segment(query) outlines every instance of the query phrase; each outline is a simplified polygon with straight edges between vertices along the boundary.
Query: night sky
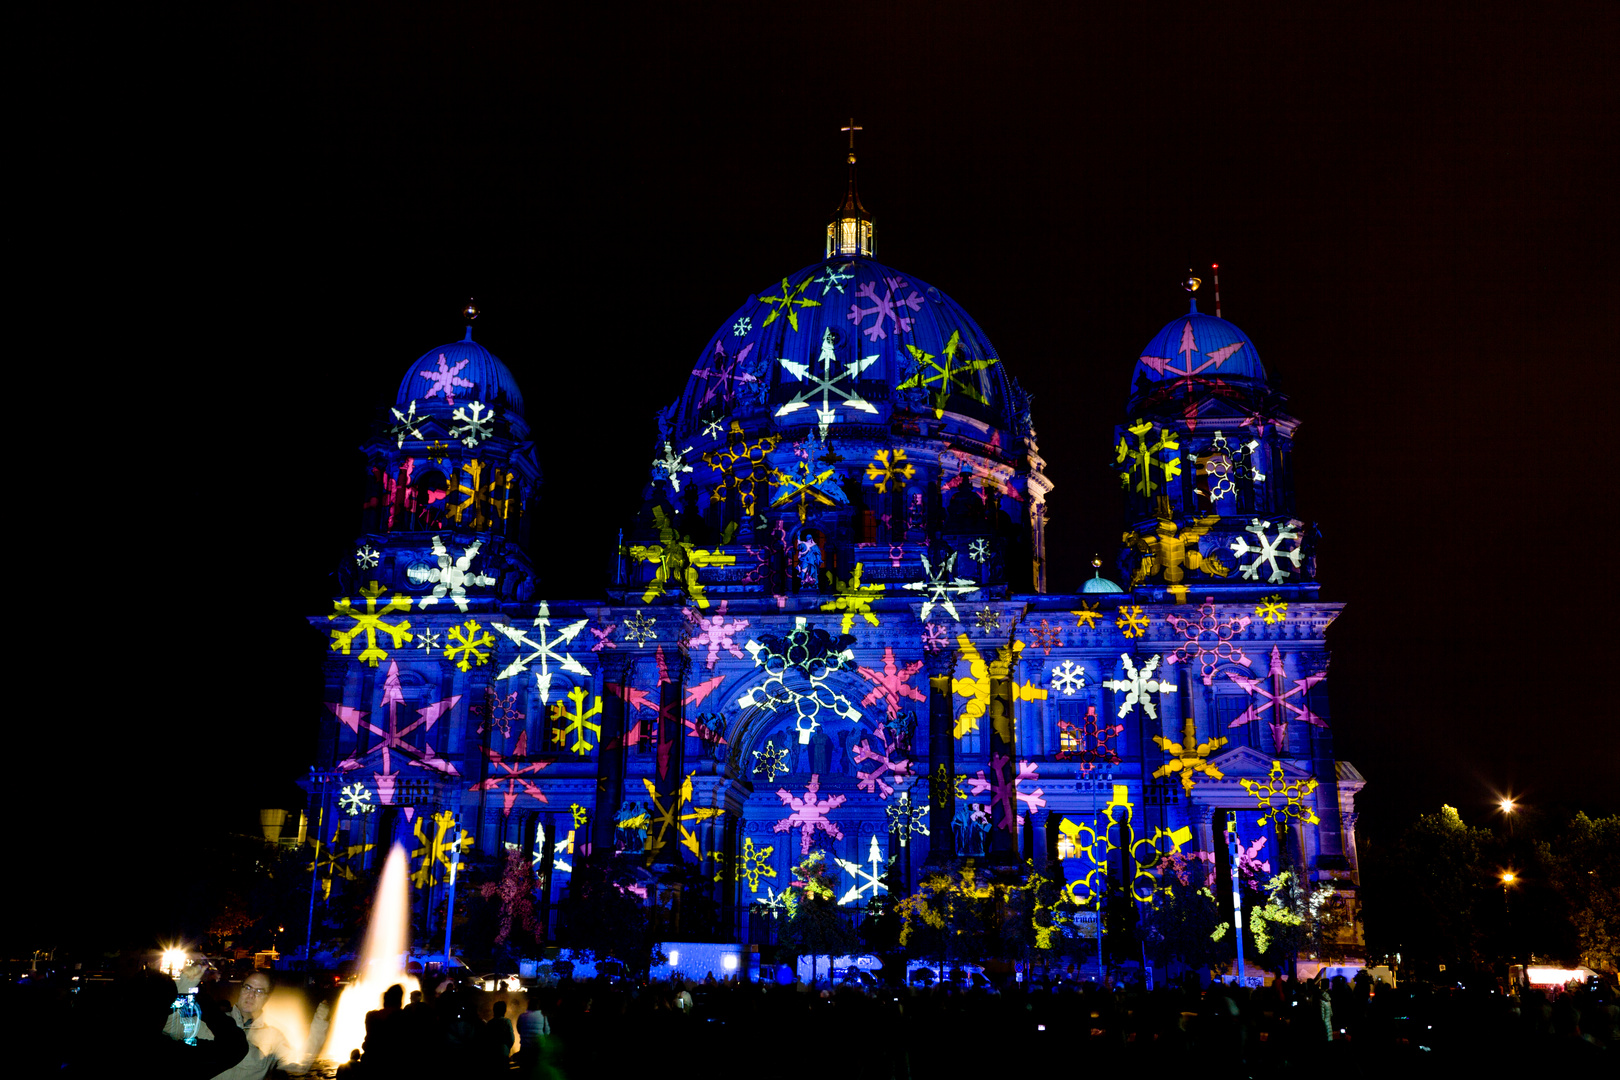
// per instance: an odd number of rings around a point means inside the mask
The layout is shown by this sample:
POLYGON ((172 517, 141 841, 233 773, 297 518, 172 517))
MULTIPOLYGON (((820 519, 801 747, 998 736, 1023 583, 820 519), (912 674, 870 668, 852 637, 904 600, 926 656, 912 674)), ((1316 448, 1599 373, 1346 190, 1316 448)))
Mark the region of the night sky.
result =
MULTIPOLYGON (((1364 773, 1363 844, 1448 801, 1478 824, 1507 790, 1550 812, 1620 810, 1611 685, 1616 523, 1610 410, 1616 394, 1616 5, 1410 4, 1020 6, 941 3, 769 5, 465 5, 258 3, 145 28, 150 47, 120 61, 96 105, 110 138, 85 150, 94 167, 54 194, 65 215, 105 215, 107 227, 53 233, 69 263, 95 252, 68 314, 38 329, 86 356, 127 358, 98 407, 91 464, 111 478, 108 529, 89 532, 68 593, 120 631, 116 645, 72 644, 58 687, 95 686, 84 742, 113 755, 79 812, 98 829, 162 844, 170 821, 248 829, 257 805, 295 802, 319 715, 322 636, 303 620, 330 610, 330 576, 358 532, 362 434, 414 358, 460 335, 459 305, 478 297, 477 337, 511 367, 524 391, 544 473, 536 554, 547 599, 593 597, 646 471, 655 410, 676 396, 710 334, 749 296, 821 256, 825 223, 843 195, 845 117, 859 122, 860 194, 875 220, 877 258, 934 284, 973 313, 1033 402, 1053 492, 1049 548, 1054 592, 1079 588, 1094 551, 1113 563, 1122 523, 1110 445, 1140 349, 1187 305, 1179 280, 1220 262, 1223 315, 1247 331, 1297 417, 1299 515, 1319 523, 1322 597, 1348 604, 1330 635, 1336 747, 1364 773), (90 197, 118 177, 112 208, 90 197)), ((64 725, 50 723, 26 753, 59 755, 64 725)))

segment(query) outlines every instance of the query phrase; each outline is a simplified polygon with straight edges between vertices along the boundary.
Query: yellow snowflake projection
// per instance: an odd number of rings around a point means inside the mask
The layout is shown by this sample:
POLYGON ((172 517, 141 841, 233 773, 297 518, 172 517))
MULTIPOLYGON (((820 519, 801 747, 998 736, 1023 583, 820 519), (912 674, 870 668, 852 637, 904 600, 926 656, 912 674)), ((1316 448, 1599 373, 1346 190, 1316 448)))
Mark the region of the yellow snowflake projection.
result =
POLYGON ((1124 532, 1122 542, 1139 554, 1141 559, 1129 582, 1132 589, 1151 576, 1161 576, 1178 603, 1186 603, 1187 588, 1184 583, 1187 571, 1199 571, 1215 577, 1227 577, 1232 571, 1216 557, 1202 555, 1197 542, 1219 522, 1219 515, 1209 515, 1197 518, 1185 528, 1179 528, 1173 518, 1167 498, 1160 496, 1155 533, 1150 535, 1132 531, 1124 532))
POLYGON ((362 856, 373 849, 373 843, 338 846, 339 829, 334 828, 330 842, 323 846, 317 837, 315 841, 314 869, 323 874, 320 880, 323 899, 330 899, 330 893, 334 880, 340 877, 348 882, 357 880, 356 866, 360 864, 362 856))
POLYGON ((572 818, 576 827, 582 827, 586 825, 588 821, 588 811, 581 804, 573 803, 569 806, 572 818))
POLYGON ((464 500, 446 506, 446 516, 458 524, 476 531, 486 530, 499 521, 508 519, 516 500, 512 493, 514 488, 514 473, 494 468, 486 480, 485 474, 486 464, 475 459, 462 463, 453 494, 467 496, 464 500))
POLYGON ((886 492, 888 483, 893 482, 902 487, 914 476, 915 468, 906 458, 905 450, 896 448, 892 452, 886 448, 876 451, 873 462, 866 466, 866 478, 872 482, 879 493, 886 492))
POLYGON ((1077 617, 1076 628, 1095 628, 1097 623, 1101 616, 1100 603, 1090 605, 1082 600, 1080 609, 1072 609, 1069 613, 1077 617))
POLYGON ((724 808, 693 807, 683 813, 692 798, 694 772, 686 776, 670 806, 664 806, 653 780, 646 778, 641 779, 652 802, 653 811, 618 821, 621 829, 648 830, 643 849, 649 857, 657 855, 667 845, 672 831, 678 838, 680 844, 701 860, 705 855, 701 850, 697 835, 684 823, 710 820, 724 814, 724 808))
POLYGON ((736 865, 737 876, 747 882, 752 893, 758 893, 761 877, 776 878, 777 873, 769 861, 775 846, 769 846, 756 850, 751 837, 745 837, 743 850, 738 857, 736 865))
MULTIPOLYGON (((661 506, 654 506, 653 511, 655 524, 659 530, 660 542, 654 545, 631 545, 626 549, 630 559, 651 563, 657 568, 642 597, 645 603, 668 593, 672 582, 675 588, 684 588, 696 606, 706 609, 709 603, 699 579, 699 570, 709 567, 734 564, 737 557, 696 548, 689 538, 680 536, 661 506)), ((733 528, 728 526, 721 542, 728 542, 733 528)))
POLYGON ((342 616, 355 620, 351 629, 331 631, 331 649, 347 656, 355 639, 364 634, 366 646, 358 655, 358 661, 375 667, 389 654, 376 644, 379 630, 392 639, 392 647, 397 649, 413 638, 410 621, 402 619, 392 624, 383 621, 385 616, 397 612, 408 612, 412 606, 411 599, 396 593, 386 605, 379 610, 376 603, 386 590, 375 579, 359 591, 366 599, 365 611, 354 609, 347 597, 334 602, 334 612, 328 616, 330 621, 342 616))
POLYGON ((590 722, 590 717, 602 715, 603 709, 602 699, 596 696, 593 704, 587 709, 585 704, 590 695, 586 688, 574 687, 565 696, 574 704, 571 710, 565 702, 560 701, 552 704, 550 708, 551 719, 556 725, 551 730, 553 740, 558 746, 581 756, 587 756, 597 745, 589 740, 594 735, 599 743, 601 730, 600 725, 590 722), (570 736, 574 741, 569 743, 570 736))
POLYGON ((1177 854, 1192 840, 1191 827, 1183 826, 1172 830, 1156 827, 1152 837, 1137 837, 1132 846, 1131 855, 1134 868, 1131 893, 1139 902, 1154 903, 1161 892, 1168 892, 1169 888, 1154 871, 1165 856, 1177 854))
POLYGON ((472 848, 474 842, 471 836, 459 828, 454 814, 449 811, 442 811, 431 816, 417 815, 414 825, 414 833, 421 846, 411 852, 413 863, 411 882, 417 888, 429 888, 449 878, 459 863, 464 862, 458 856, 472 848), (431 837, 424 829, 424 824, 431 819, 433 830, 431 837))
POLYGON ((849 634, 856 615, 861 615, 869 625, 876 627, 880 625, 878 616, 870 610, 871 603, 886 587, 882 584, 862 586, 863 563, 857 562, 847 580, 840 582, 833 576, 834 600, 822 605, 821 610, 825 612, 842 611, 843 615, 840 633, 849 634))
POLYGON ((1224 737, 1216 737, 1204 743, 1196 743, 1194 718, 1189 717, 1185 720, 1183 740, 1178 744, 1158 735, 1152 736, 1152 740, 1171 756, 1171 760, 1164 766, 1154 772, 1153 777, 1158 778, 1180 773, 1180 780, 1186 793, 1190 796, 1194 785, 1193 774, 1202 772, 1213 779, 1221 779, 1224 774, 1208 762, 1208 755, 1229 741, 1224 737))
POLYGON ((1133 825, 1134 810, 1126 784, 1115 784, 1109 802, 1102 807, 1094 825, 1088 822, 1077 823, 1067 818, 1059 820, 1058 852, 1060 860, 1074 860, 1080 868, 1069 881, 1065 890, 1075 903, 1085 904, 1096 898, 1106 887, 1109 854, 1119 849, 1128 830, 1132 839, 1129 853, 1132 863, 1132 894, 1139 902, 1154 903, 1161 889, 1159 878, 1153 872, 1163 857, 1180 852, 1192 839, 1192 829, 1184 826, 1172 830, 1156 827, 1151 837, 1139 835, 1133 825))
POLYGON ((1087 904, 1098 894, 1098 884, 1106 880, 1107 866, 1107 855, 1113 848, 1106 829, 1100 837, 1090 823, 1077 823, 1065 817, 1059 821, 1058 856, 1061 861, 1075 860, 1079 868, 1078 873, 1065 868, 1066 873, 1075 873, 1064 888, 1070 899, 1077 904, 1087 904))
MULTIPOLYGON (((994 661, 985 661, 967 634, 959 634, 958 645, 969 666, 969 676, 965 678, 952 678, 951 685, 954 694, 970 699, 956 720, 953 730, 954 737, 960 739, 969 732, 978 730, 978 720, 990 709, 993 677, 1007 677, 1025 645, 1016 639, 1010 647, 999 647, 994 661)), ((1014 701, 1046 700, 1047 691, 1035 684, 1014 682, 1013 687, 1014 701)), ((1010 719, 997 716, 996 720, 1007 728, 1003 741, 1011 742, 1010 719)))
POLYGON ((1149 624, 1149 618, 1145 616, 1141 606, 1120 607, 1116 621, 1116 626, 1121 629, 1124 637, 1131 639, 1143 636, 1149 624))
POLYGON ((1309 777, 1293 782, 1286 781, 1281 761, 1273 760, 1269 776, 1265 784, 1245 778, 1240 780, 1241 785, 1258 800, 1258 808, 1264 812, 1257 822, 1263 826, 1270 825, 1279 831, 1296 822, 1316 824, 1320 822, 1313 808, 1305 805, 1302 799, 1316 790, 1317 780, 1309 777))
POLYGON ((767 479, 770 471, 766 459, 769 452, 773 451, 781 440, 781 436, 772 434, 762 435, 755 441, 749 441, 738 422, 731 421, 727 445, 703 453, 703 460, 717 471, 721 477, 710 493, 710 502, 723 504, 728 492, 736 491, 742 514, 750 518, 755 515, 756 482, 767 479))
POLYGON ((803 291, 815 280, 808 274, 797 286, 791 286, 787 278, 781 280, 782 295, 758 296, 758 300, 771 306, 771 313, 761 322, 761 328, 771 325, 780 316, 785 316, 795 333, 799 330, 797 319, 798 309, 802 307, 821 306, 821 301, 802 297, 803 291))
POLYGON ((934 806, 944 807, 951 795, 960 800, 965 800, 967 796, 963 786, 967 779, 966 774, 950 774, 942 762, 937 768, 930 781, 931 795, 934 806))
POLYGON ((896 389, 918 388, 923 389, 933 388, 931 396, 936 419, 941 418, 950 397, 955 393, 980 403, 986 403, 987 397, 978 384, 983 377, 976 378, 970 383, 966 377, 995 365, 998 361, 993 358, 966 361, 958 364, 957 354, 962 348, 959 331, 954 331, 942 351, 943 360, 911 344, 905 345, 917 364, 917 373, 896 385, 896 389))
POLYGON ((1122 486, 1144 496, 1152 496, 1161 485, 1160 481, 1169 481, 1180 474, 1181 458, 1172 452, 1168 457, 1157 456, 1164 451, 1175 451, 1179 449, 1176 433, 1168 428, 1161 428, 1157 440, 1150 444, 1148 439, 1155 425, 1149 420, 1139 420, 1126 426, 1128 433, 1136 437, 1136 446, 1132 446, 1126 438, 1122 437, 1117 448, 1116 464, 1123 464, 1129 459, 1131 463, 1119 474, 1122 486), (1155 478, 1154 469, 1159 469, 1159 478, 1155 478))
POLYGON ((456 662, 456 666, 463 671, 469 671, 473 666, 487 664, 495 642, 495 638, 476 621, 469 620, 464 624, 451 627, 448 633, 450 643, 443 651, 445 658, 456 662))
POLYGON ((845 501, 843 493, 837 486, 836 469, 830 466, 819 469, 813 467, 828 459, 817 462, 813 455, 809 460, 798 462, 793 472, 773 468, 769 479, 773 486, 770 507, 776 509, 792 506, 796 508, 798 520, 804 523, 811 507, 836 507, 845 501))
POLYGON ((1283 621, 1286 617, 1289 606, 1288 602, 1284 601, 1279 593, 1262 599, 1254 610, 1255 615, 1261 617, 1268 625, 1283 621))

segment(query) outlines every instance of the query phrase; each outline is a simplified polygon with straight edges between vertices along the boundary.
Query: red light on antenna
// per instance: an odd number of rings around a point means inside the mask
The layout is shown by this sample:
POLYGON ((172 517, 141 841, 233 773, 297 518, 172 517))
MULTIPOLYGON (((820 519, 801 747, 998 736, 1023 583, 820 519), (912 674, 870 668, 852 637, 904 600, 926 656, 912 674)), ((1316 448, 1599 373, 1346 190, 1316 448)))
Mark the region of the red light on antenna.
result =
POLYGON ((1212 264, 1212 269, 1218 269, 1218 264, 1212 264))

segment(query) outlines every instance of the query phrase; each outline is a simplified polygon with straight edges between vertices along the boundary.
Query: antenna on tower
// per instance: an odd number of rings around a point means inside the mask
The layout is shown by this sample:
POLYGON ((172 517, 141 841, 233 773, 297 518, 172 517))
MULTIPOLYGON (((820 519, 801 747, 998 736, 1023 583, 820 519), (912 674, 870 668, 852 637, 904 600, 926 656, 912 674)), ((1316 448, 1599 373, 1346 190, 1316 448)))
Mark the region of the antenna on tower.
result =
POLYGON ((1217 318, 1221 317, 1220 287, 1219 282, 1218 264, 1212 264, 1212 271, 1215 294, 1215 314, 1217 318))

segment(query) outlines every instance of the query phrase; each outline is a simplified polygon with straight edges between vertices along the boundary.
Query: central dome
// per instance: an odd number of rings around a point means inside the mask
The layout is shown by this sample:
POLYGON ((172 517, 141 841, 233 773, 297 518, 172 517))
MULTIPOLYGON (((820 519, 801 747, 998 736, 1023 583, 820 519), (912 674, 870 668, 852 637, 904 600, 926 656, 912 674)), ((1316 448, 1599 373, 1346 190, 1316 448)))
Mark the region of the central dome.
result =
POLYGON ((941 416, 949 411, 1007 431, 1016 431, 1013 388, 987 336, 966 311, 933 285, 867 258, 836 256, 786 276, 753 294, 717 331, 699 357, 676 411, 675 432, 685 434, 723 416, 767 412, 782 426, 816 422, 818 415, 832 413, 838 422, 885 419, 893 411, 941 416))

